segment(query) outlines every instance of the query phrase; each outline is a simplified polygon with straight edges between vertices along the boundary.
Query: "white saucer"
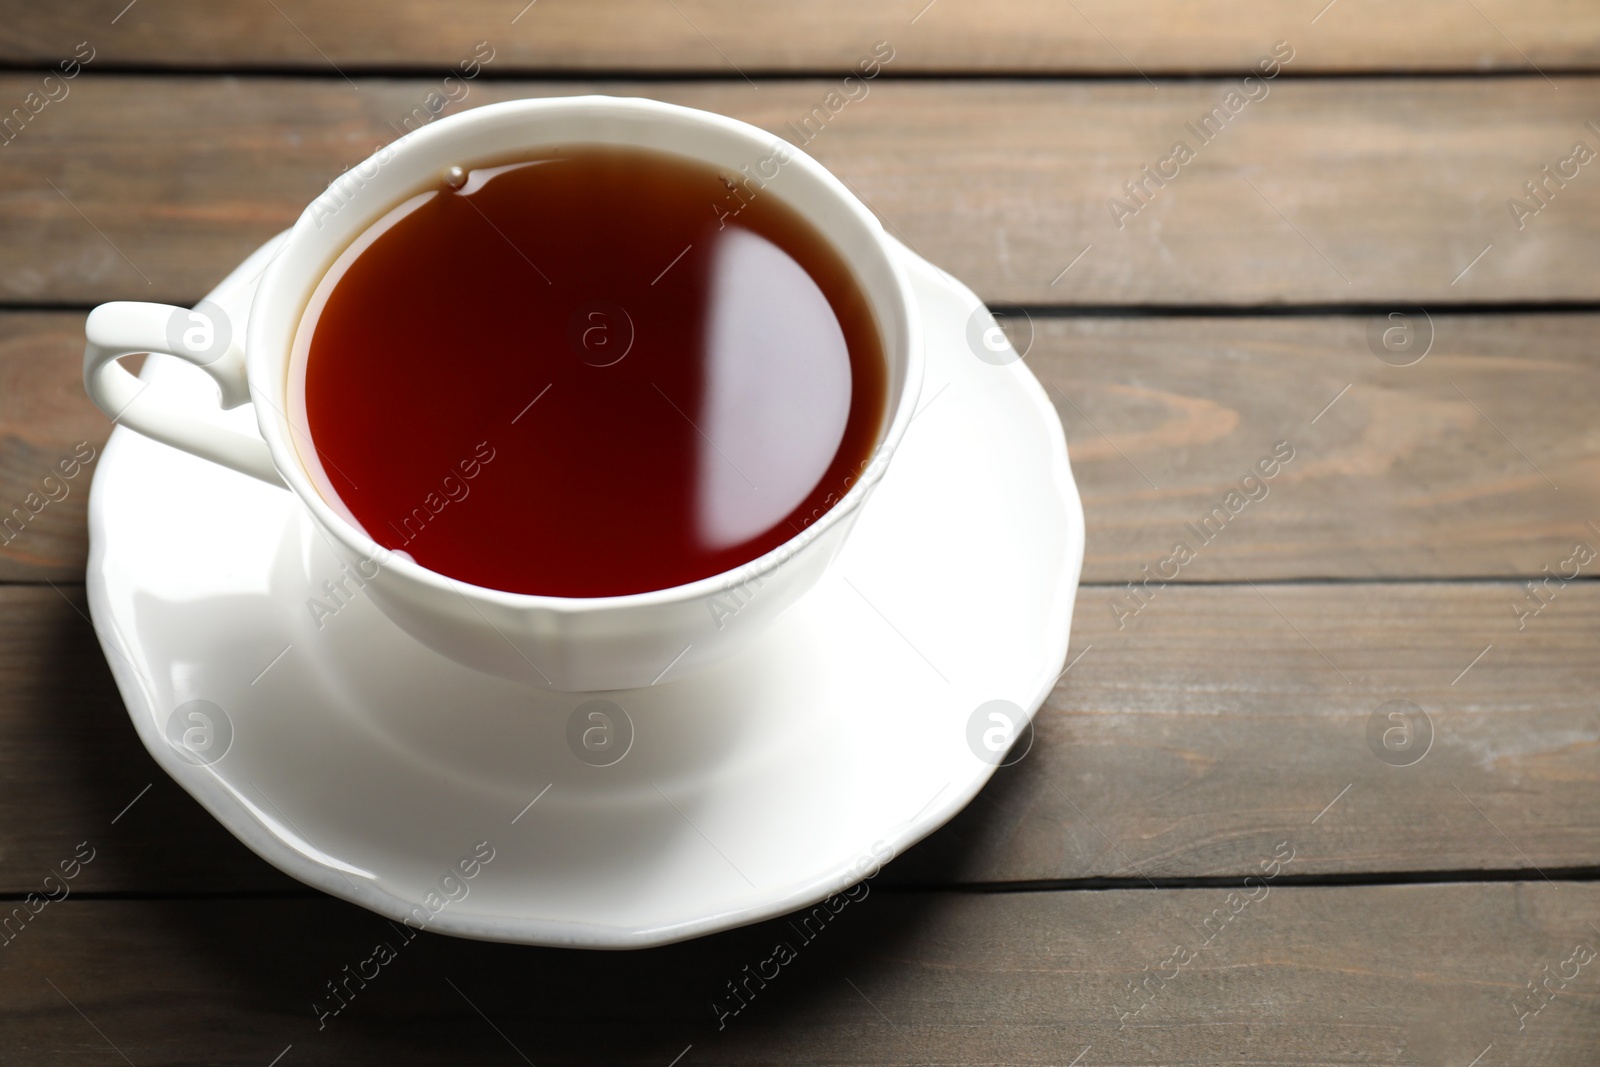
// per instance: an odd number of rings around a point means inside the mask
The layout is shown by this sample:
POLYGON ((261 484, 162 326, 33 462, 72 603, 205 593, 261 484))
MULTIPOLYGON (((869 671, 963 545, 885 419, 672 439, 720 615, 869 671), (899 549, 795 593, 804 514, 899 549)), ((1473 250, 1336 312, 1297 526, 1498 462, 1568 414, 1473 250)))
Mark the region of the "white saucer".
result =
MULTIPOLYGON (((621 949, 667 943, 787 913, 847 887, 954 816, 988 780, 997 757, 981 758, 968 737, 993 727, 980 705, 1005 699, 1032 716, 1061 671, 1084 546, 1083 518, 1057 414, 1022 361, 997 366, 976 357, 966 340, 977 297, 906 250, 928 328, 927 372, 919 414, 831 572, 748 653, 708 671, 632 692, 574 695, 524 689, 455 664, 418 645, 360 596, 317 625, 306 602, 339 568, 290 494, 116 428, 93 477, 88 594, 98 635, 141 740, 167 772, 259 856, 303 882, 386 915, 452 935, 535 944, 621 949), (614 701, 632 722, 631 748, 610 766, 568 741, 575 708, 598 697, 614 701), (168 741, 182 723, 203 747, 206 721, 174 712, 196 699, 216 706, 206 763, 168 741)), ((243 337, 249 298, 278 238, 253 255, 211 295, 243 337)), ((197 371, 167 357, 150 356, 142 378, 214 405, 215 387, 197 371)), ((239 429, 254 426, 249 407, 219 416, 239 429)), ((617 721, 613 754, 628 731, 617 721)))

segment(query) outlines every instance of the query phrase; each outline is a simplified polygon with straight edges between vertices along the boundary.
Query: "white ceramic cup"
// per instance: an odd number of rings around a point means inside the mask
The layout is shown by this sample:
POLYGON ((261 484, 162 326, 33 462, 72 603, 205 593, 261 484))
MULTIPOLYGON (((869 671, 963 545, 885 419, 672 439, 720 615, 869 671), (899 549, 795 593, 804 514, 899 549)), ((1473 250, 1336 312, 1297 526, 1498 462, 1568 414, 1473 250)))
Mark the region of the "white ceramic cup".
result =
POLYGON ((648 100, 593 96, 505 102, 441 119, 405 136, 342 175, 307 208, 264 273, 251 307, 244 343, 223 348, 203 321, 194 336, 173 327, 192 320, 183 309, 151 303, 115 302, 99 306, 88 316, 84 373, 86 392, 103 411, 132 430, 293 492, 348 566, 362 575, 373 601, 404 630, 447 657, 497 675, 570 692, 619 689, 655 684, 716 661, 748 643, 815 584, 840 548, 864 499, 881 477, 913 414, 922 378, 922 337, 915 296, 894 244, 868 209, 819 163, 769 133, 731 118, 648 100), (840 500, 788 542, 734 570, 676 587, 620 596, 572 598, 519 594, 471 585, 430 570, 378 544, 320 495, 299 454, 288 417, 291 349, 310 297, 334 261, 370 225, 408 197, 437 184, 443 171, 550 146, 588 143, 638 146, 684 155, 748 177, 744 189, 778 196, 814 225, 848 263, 876 319, 889 368, 885 427, 871 461, 840 500), (124 355, 166 353, 201 367, 218 383, 224 409, 253 402, 260 437, 242 435, 148 389, 116 361, 124 355))

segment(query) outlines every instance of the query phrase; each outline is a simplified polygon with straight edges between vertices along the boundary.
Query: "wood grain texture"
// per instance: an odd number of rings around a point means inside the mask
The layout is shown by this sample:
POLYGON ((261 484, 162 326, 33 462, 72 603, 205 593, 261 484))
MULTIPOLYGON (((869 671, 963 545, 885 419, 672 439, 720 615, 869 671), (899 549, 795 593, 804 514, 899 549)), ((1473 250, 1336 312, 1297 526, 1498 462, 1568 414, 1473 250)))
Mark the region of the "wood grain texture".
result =
MULTIPOLYGON (((1593 413, 1600 409, 1600 315, 1435 315, 1392 321, 1387 315, 1265 318, 1034 318, 1028 362, 1044 383, 1062 418, 1089 522, 1085 574, 1089 581, 1138 581, 1158 571, 1180 541, 1197 554, 1177 572, 1180 581, 1541 575, 1569 557, 1578 541, 1600 549, 1600 437, 1593 413), (1245 503, 1240 482, 1286 441, 1295 457, 1254 493, 1265 497, 1245 503), (1208 544, 1200 523, 1233 492, 1240 510, 1208 544), (1389 330, 1411 330, 1410 352, 1388 354, 1380 338, 1389 330), (1373 344, 1397 363, 1427 353, 1412 366, 1396 367, 1375 356, 1373 344)), ((1012 330, 1024 342, 1030 324, 1014 318, 1012 330)))
POLYGON ((60 466, 90 451, 97 457, 111 424, 88 400, 83 390, 81 371, 85 316, 81 314, 0 312, 0 580, 50 580, 80 582, 87 557, 87 497, 94 464, 83 465, 74 478, 66 479, 60 466))
POLYGON ((0 4, 0 310, 1 583, 0 606, 0 1064, 171 1063, 914 1063, 1591 1066, 1600 1042, 1600 659, 1600 562, 1532 589, 1508 578, 1561 570, 1579 541, 1600 548, 1599 314, 1461 314, 1490 304, 1600 301, 1600 165, 1562 163, 1599 142, 1600 10, 1586 0, 1150 0, 741 4, 731 0, 434 0, 210 4, 197 0, 77 0, 67 5, 0 4), (68 482, 45 476, 107 428, 80 392, 83 306, 118 297, 191 303, 338 175, 466 88, 444 113, 503 99, 596 92, 650 96, 735 115, 798 141, 852 186, 900 237, 997 304, 1030 307, 1008 322, 1064 420, 1088 516, 1089 544, 1068 669, 1040 712, 1030 743, 951 824, 900 858, 826 923, 799 915, 669 948, 630 953, 555 952, 406 934, 374 915, 306 889, 252 855, 161 772, 136 740, 83 611, 85 472, 68 482), (1429 305, 1427 358, 1408 368, 1382 363, 1371 340, 1408 304, 1429 305), (1192 130, 1278 40, 1294 59, 1214 135, 1192 130), (865 95, 828 113, 828 97, 880 41, 895 54, 865 95), (1227 496, 1280 440, 1295 450, 1259 500, 1227 496), (1345 305, 1350 315, 1178 315, 1175 309, 1345 305), (93 847, 66 900, 40 906, 48 873, 93 847), (1174 178, 1126 191, 1181 140, 1195 152, 1174 178), (1167 568, 1178 540, 1193 550, 1171 583, 1121 584, 1167 568), (49 83, 45 71, 89 49, 85 73, 49 83), (487 48, 482 77, 444 81, 487 48), (376 943, 399 952, 373 973, 376 943))
MULTIPOLYGON (((1600 147, 1600 78, 1542 78, 1277 80, 1205 144, 1186 128, 1225 103, 1237 80, 1205 80, 1152 87, 1142 82, 880 81, 822 125, 806 147, 861 194, 897 234, 994 303, 1105 305, 1225 305, 1584 300, 1600 299, 1600 175, 1582 166, 1535 216, 1515 218, 1506 204, 1547 166, 1559 166, 1577 141, 1600 147), (1157 166, 1181 139, 1196 155, 1131 218, 1108 206, 1146 166, 1157 166)), ((72 81, 68 97, 43 107, 0 153, 0 301, 89 303, 116 297, 192 302, 264 239, 288 224, 334 177, 395 137, 437 81, 361 79, 359 89, 339 79, 111 77, 90 72, 72 81)), ((734 115, 789 136, 840 82, 668 82, 475 82, 460 107, 519 97, 603 92, 650 96, 734 115)), ((25 100, 37 76, 0 76, 0 102, 25 100)))
POLYGON ((1282 839, 1301 842, 1299 873, 1587 868, 1600 856, 1600 663, 1592 653, 1600 636, 1600 585, 1584 580, 1545 594, 1551 602, 1520 631, 1515 612, 1526 592, 1514 583, 1353 583, 1149 587, 1149 601, 1134 615, 1124 587, 1080 589, 1068 670, 1038 717, 1033 750, 997 775, 964 813, 889 871, 905 882, 983 882, 1102 876, 1136 879, 1245 874, 1282 839), (1416 744, 1433 737, 1415 764, 1396 766, 1418 752, 1381 759, 1383 731, 1397 747, 1408 722, 1388 719, 1391 700, 1412 703, 1416 744))
POLYGON ((734 0, 678 0, 671 5, 645 0, 500 0, 319 3, 301 0, 220 6, 199 0, 166 0, 129 7, 126 0, 95 0, 67 5, 9 4, 0 25, 0 61, 51 64, 86 38, 95 44, 99 62, 173 68, 289 68, 324 74, 375 68, 448 68, 485 39, 496 49, 492 69, 531 71, 635 70, 746 74, 850 68, 879 39, 896 43, 898 70, 1087 73, 1129 76, 1242 70, 1275 39, 1292 40, 1301 51, 1300 70, 1381 71, 1572 69, 1600 63, 1600 15, 1583 0, 1477 0, 1472 6, 1438 0, 1393 4, 1372 0, 1304 0, 1290 4, 1265 0, 1161 0, 1132 6, 1115 0, 1078 0, 1070 6, 1039 0, 1011 0, 977 5, 921 0, 814 0, 802 6, 739 3, 734 0))
POLYGON ((829 1064, 1009 1063, 1092 1066, 1190 1063, 1256 1065, 1417 1064, 1463 1067, 1493 1045, 1481 1064, 1591 1065, 1600 1030, 1593 919, 1600 893, 1592 884, 1526 884, 1250 889, 1257 899, 1236 911, 1228 890, 909 895, 874 890, 802 938, 795 916, 669 948, 626 953, 585 953, 485 944, 403 932, 370 914, 334 901, 66 901, 46 906, 0 953, 8 1032, 2 1061, 40 1067, 81 1063, 258 1064, 446 1063, 829 1064), (1542 1010, 1519 1019, 1528 984, 1575 969, 1542 1010), (326 983, 348 981, 338 1015, 317 1013, 336 1006, 326 983), (390 946, 389 963, 372 962, 378 944, 390 946))
MULTIPOLYGON (((1297 450, 1262 500, 1251 503, 1179 573, 1178 580, 1536 576, 1567 558, 1578 540, 1599 548, 1600 444, 1591 413, 1600 409, 1600 315, 1555 314, 1418 318, 1416 344, 1432 331, 1432 350, 1414 367, 1387 366, 1368 349, 1368 331, 1389 326, 1384 316, 1250 318, 1037 318, 1012 327, 1062 417, 1088 520, 1086 581, 1140 581, 1199 523, 1280 440, 1297 450)), ((0 312, 0 520, 32 498, 40 513, 0 536, 0 580, 79 581, 85 564, 87 476, 66 484, 66 495, 44 505, 44 477, 83 441, 98 449, 110 424, 83 397, 80 381, 82 313, 0 312)))
MULTIPOLYGON (((1080 655, 1038 717, 1035 742, 1025 758, 1001 770, 966 812, 888 869, 885 882, 936 884, 1102 878, 1244 877, 1285 838, 1299 847, 1294 874, 1335 875, 1369 872, 1591 868, 1600 852, 1600 660, 1600 585, 1582 581, 1546 594, 1552 602, 1520 632, 1512 608, 1523 594, 1513 583, 1385 583, 1167 587, 1130 619, 1109 609, 1116 588, 1090 585, 1080 595, 1071 657, 1080 655), (1410 700, 1426 714, 1433 739, 1421 761, 1403 768, 1384 763, 1368 743, 1369 720, 1390 700, 1410 700)), ((285 888, 289 883, 236 844, 147 757, 128 723, 86 619, 54 588, 0 587, 0 858, 0 892, 26 892, 81 840, 105 845, 80 887, 96 890, 163 892, 285 888), (113 825, 112 820, 151 782, 151 791, 113 825)))

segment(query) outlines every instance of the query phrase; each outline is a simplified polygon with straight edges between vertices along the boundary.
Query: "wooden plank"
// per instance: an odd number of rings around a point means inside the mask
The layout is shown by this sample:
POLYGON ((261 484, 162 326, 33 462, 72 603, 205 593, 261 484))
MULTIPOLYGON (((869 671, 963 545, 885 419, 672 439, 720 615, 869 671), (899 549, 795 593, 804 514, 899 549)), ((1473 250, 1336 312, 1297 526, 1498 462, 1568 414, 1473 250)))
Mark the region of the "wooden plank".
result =
POLYGON ((1124 586, 1081 589, 1067 672, 1041 711, 1033 750, 998 776, 947 828, 890 870, 908 882, 1021 881, 1067 877, 1182 877, 1249 873, 1255 858, 1284 838, 1303 840, 1301 873, 1588 868, 1600 857, 1600 736, 1599 585, 1584 580, 1540 593, 1551 601, 1519 631, 1515 608, 1532 601, 1512 582, 1152 586, 1138 611, 1124 586))
POLYGON ((93 466, 110 428, 109 421, 89 403, 83 391, 81 373, 85 315, 79 313, 0 313, 0 580, 81 581, 87 555, 87 497, 93 466))
MULTIPOLYGON (((1065 425, 1088 520, 1086 580, 1120 582, 1163 572, 1184 581, 1540 575, 1569 557, 1578 541, 1600 551, 1600 440, 1588 430, 1600 405, 1599 315, 1420 315, 1399 321, 1377 316, 1250 318, 1035 318, 1028 361, 1046 385, 1065 425), (1274 478, 1240 484, 1283 441, 1294 454, 1274 478), (1383 333, 1410 330, 1409 351, 1388 352, 1383 333), (1162 567, 1178 542, 1195 550, 1192 562, 1162 567)), ((1020 340, 1031 331, 1020 318, 1012 326, 1020 340)))
MULTIPOLYGON (((1279 441, 1289 441, 1296 454, 1256 501, 1178 572, 1180 581, 1538 575, 1567 557, 1578 540, 1599 548, 1600 440, 1582 429, 1600 407, 1599 315, 1433 316, 1431 351, 1414 367, 1390 367, 1368 351, 1367 331, 1389 324, 1382 316, 1250 318, 1035 318, 1028 357, 1062 415, 1088 519, 1087 581, 1141 581, 1200 522, 1279 441)), ((49 503, 43 477, 81 446, 99 449, 109 425, 81 393, 82 313, 0 312, 0 519, 32 499, 40 514, 0 536, 0 580, 78 581, 85 563, 85 478, 66 483, 49 503)), ((1428 319, 1417 320, 1417 337, 1429 333, 1428 319)))
POLYGON ((1600 15, 1582 0, 1477 0, 1473 8, 1440 0, 1390 4, 1375 0, 1285 4, 1262 0, 1161 0, 1133 6, 1112 0, 1077 0, 1074 10, 1041 0, 1010 0, 982 5, 931 4, 924 0, 815 0, 803 9, 720 0, 610 0, 604 4, 566 0, 449 3, 445 0, 415 0, 400 7, 371 0, 337 4, 284 0, 273 5, 227 5, 181 0, 128 7, 126 0, 95 0, 65 9, 25 4, 8 13, 0 34, 0 62, 52 64, 86 37, 95 44, 98 62, 171 68, 272 66, 332 74, 375 68, 449 68, 486 40, 493 46, 492 70, 533 71, 644 70, 744 74, 850 68, 880 39, 896 44, 896 70, 1086 73, 1130 76, 1243 70, 1276 39, 1296 42, 1298 71, 1566 70, 1600 63, 1600 15))
MULTIPOLYGON (((1136 616, 1118 618, 1109 606, 1118 590, 1094 585, 1081 591, 1071 655, 1078 658, 1040 714, 1033 750, 998 775, 955 822, 888 868, 885 881, 922 884, 1105 878, 1245 876, 1286 837, 1299 844, 1296 874, 1343 875, 1369 871, 1556 870, 1592 867, 1600 853, 1600 660, 1600 586, 1588 581, 1545 592, 1550 604, 1519 632, 1512 609, 1524 596, 1511 582, 1189 586, 1161 588, 1136 616), (1369 746, 1369 725, 1399 726, 1378 709, 1393 700, 1411 701, 1426 715, 1433 741, 1418 763, 1400 768, 1369 746)), ((50 587, 0 587, 0 892, 25 892, 78 841, 105 843, 82 888, 151 891, 282 888, 289 884, 233 842, 151 762, 132 733, 85 618, 50 587), (150 792, 113 825, 113 819, 152 781, 150 792)))
POLYGON ((34 1065, 109 1063, 216 1064, 481 1063, 996 1064, 1471 1064, 1590 1065, 1600 1035, 1592 921, 1600 896, 1594 884, 1520 884, 1297 888, 1252 883, 1253 903, 1229 889, 1009 894, 869 894, 801 931, 803 915, 659 950, 623 953, 542 950, 406 934, 378 918, 335 901, 65 901, 47 906, 3 949, 8 1058, 34 1065), (326 984, 347 981, 338 1015, 326 984), (1549 974, 1547 1002, 1528 991, 1549 974))
MULTIPOLYGON (((1266 84, 1205 144, 1187 128, 1226 103, 1238 82, 1212 79, 1153 87, 1142 82, 881 81, 829 119, 806 145, 865 197, 896 233, 995 303, 1139 305, 1595 300, 1600 297, 1600 179, 1581 166, 1536 216, 1516 218, 1506 204, 1547 165, 1560 167, 1577 141, 1600 146, 1587 122, 1600 116, 1600 78, 1570 76, 1494 78, 1280 80, 1266 84), (1146 165, 1159 168, 1180 139, 1196 154, 1130 217, 1111 204, 1146 165)), ((0 301, 89 303, 115 297, 192 301, 268 235, 288 224, 334 177, 391 139, 437 86, 435 81, 362 79, 359 90, 341 79, 125 78, 86 73, 74 80, 67 98, 44 107, 0 153, 0 301)), ((462 106, 520 97, 600 92, 651 96, 731 114, 788 135, 841 84, 837 81, 669 82, 479 82, 462 106)), ((37 76, 0 76, 0 101, 25 99, 37 76)))

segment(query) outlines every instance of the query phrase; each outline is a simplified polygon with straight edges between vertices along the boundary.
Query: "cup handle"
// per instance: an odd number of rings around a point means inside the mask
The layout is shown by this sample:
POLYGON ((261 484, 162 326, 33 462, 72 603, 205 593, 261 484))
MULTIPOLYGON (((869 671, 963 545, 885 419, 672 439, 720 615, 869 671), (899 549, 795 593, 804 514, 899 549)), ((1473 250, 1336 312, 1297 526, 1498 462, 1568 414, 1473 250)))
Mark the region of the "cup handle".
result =
POLYGON ((219 356, 202 345, 198 352, 170 335, 171 324, 185 325, 194 320, 203 331, 215 330, 206 311, 194 311, 156 303, 117 301, 100 305, 87 316, 83 382, 90 399, 116 423, 181 450, 279 487, 286 487, 272 461, 267 445, 259 436, 241 434, 199 418, 182 404, 160 394, 119 364, 120 357, 142 353, 156 353, 180 358, 204 370, 219 385, 222 409, 231 409, 250 402, 243 349, 231 340, 219 356))

